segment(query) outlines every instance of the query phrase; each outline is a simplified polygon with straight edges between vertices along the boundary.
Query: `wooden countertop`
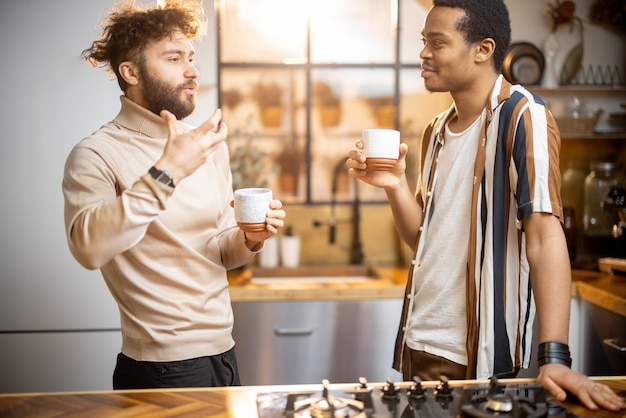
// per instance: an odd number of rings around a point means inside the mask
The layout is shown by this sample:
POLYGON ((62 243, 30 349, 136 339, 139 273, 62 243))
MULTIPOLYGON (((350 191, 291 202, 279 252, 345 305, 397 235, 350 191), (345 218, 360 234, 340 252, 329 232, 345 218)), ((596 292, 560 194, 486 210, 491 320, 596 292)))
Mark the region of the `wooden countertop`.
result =
POLYGON ((349 300, 403 298, 407 274, 407 270, 400 268, 375 268, 378 278, 352 282, 332 282, 326 283, 303 281, 279 280, 268 284, 264 283, 255 283, 251 281, 252 273, 249 269, 239 273, 230 275, 230 293, 232 302, 245 301, 278 301, 301 300, 349 300))
POLYGON ((574 270, 572 273, 572 278, 578 294, 582 299, 616 314, 626 317, 626 276, 617 274, 611 274, 604 272, 600 272, 581 270, 574 270))
MULTIPOLYGON (((50 393, 6 394, 0 396, 0 417, 9 418, 72 416, 78 418, 118 417, 123 416, 127 418, 148 417, 252 418, 257 417, 256 402, 256 393, 268 392, 321 390, 321 384, 316 385, 260 386, 219 388, 159 389, 151 390, 50 393)), ((568 401, 564 404, 578 417, 626 417, 626 410, 616 414, 606 411, 589 411, 576 402, 568 401)), ((626 396, 626 375, 617 377, 598 377, 593 379, 605 383, 622 396, 626 396)), ((489 381, 450 381, 450 386, 460 386, 474 384, 486 385, 489 381)), ((501 383, 533 383, 532 379, 501 379, 501 383)), ((439 382, 423 382, 423 388, 429 388, 434 386, 439 382)), ((382 387, 383 383, 371 383, 376 387, 382 387)), ((398 386, 402 388, 405 383, 399 382, 398 386)))
MULTIPOLYGON (((370 299, 402 298, 407 277, 407 269, 389 267, 373 269, 379 278, 353 282, 334 282, 326 283, 299 281, 274 281, 270 283, 255 283, 251 281, 252 273, 250 269, 230 275, 230 294, 233 302, 248 301, 279 301, 302 300, 347 300, 370 299)), ((594 271, 573 269, 572 274, 572 296, 578 296, 587 301, 619 315, 626 316, 626 276, 594 271)))

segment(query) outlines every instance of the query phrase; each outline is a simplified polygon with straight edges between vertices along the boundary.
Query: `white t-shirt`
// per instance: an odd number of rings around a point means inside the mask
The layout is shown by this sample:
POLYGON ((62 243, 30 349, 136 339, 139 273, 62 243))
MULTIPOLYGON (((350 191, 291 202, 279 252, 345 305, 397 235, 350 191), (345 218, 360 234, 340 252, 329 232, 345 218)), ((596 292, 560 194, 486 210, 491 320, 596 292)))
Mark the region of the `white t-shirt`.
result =
POLYGON ((485 112, 469 127, 461 133, 452 132, 446 124, 443 144, 438 159, 432 199, 432 216, 421 238, 423 250, 417 252, 415 263, 413 283, 413 302, 407 331, 406 342, 411 349, 424 351, 450 360, 462 365, 467 365, 466 336, 466 281, 467 245, 469 234, 469 216, 471 203, 473 168, 480 130, 485 112))

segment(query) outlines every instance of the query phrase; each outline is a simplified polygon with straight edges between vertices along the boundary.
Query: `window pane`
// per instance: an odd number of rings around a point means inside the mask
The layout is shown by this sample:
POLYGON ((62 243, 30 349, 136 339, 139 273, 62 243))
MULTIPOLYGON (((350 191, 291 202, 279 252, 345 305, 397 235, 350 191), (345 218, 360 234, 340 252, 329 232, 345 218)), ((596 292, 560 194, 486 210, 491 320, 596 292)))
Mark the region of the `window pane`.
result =
MULTIPOLYGON (((350 150, 354 148, 356 139, 360 137, 362 129, 382 127, 393 128, 395 120, 395 109, 393 105, 394 87, 394 71, 390 69, 320 69, 312 71, 313 91, 311 121, 311 201, 331 201, 333 187, 336 191, 335 196, 337 201, 348 201, 355 197, 355 183, 347 174, 347 170, 343 162, 350 150), (336 114, 329 116, 324 112, 330 112, 334 106, 336 114)), ((363 201, 384 200, 385 196, 381 189, 364 185, 359 185, 359 198, 363 201)))
POLYGON ((418 161, 420 150, 422 132, 427 125, 436 115, 445 110, 451 105, 452 101, 449 93, 431 93, 426 90, 419 69, 405 69, 400 71, 400 120, 401 142, 408 144, 409 150, 407 157, 407 168, 406 172, 410 185, 414 187, 417 179, 418 161))
POLYGON ((306 47, 307 15, 303 0, 224 0, 222 4, 220 29, 221 57, 221 62, 262 62, 271 63, 294 62, 304 62, 306 58, 306 47))
POLYGON ((396 13, 393 1, 387 0, 316 0, 311 2, 310 8, 311 24, 311 62, 316 63, 390 63, 395 62, 395 19, 396 13))
POLYGON ((221 106, 223 110, 223 120, 227 123, 229 130, 229 137, 227 141, 231 155, 231 165, 235 188, 244 187, 269 187, 273 189, 277 197, 286 202, 303 201, 306 196, 305 161, 306 124, 304 104, 305 100, 306 79, 304 69, 276 69, 238 68, 240 69, 222 69, 221 106))
POLYGON ((423 47, 421 34, 426 14, 432 4, 431 0, 400 0, 400 62, 404 64, 420 64, 419 54, 423 47))

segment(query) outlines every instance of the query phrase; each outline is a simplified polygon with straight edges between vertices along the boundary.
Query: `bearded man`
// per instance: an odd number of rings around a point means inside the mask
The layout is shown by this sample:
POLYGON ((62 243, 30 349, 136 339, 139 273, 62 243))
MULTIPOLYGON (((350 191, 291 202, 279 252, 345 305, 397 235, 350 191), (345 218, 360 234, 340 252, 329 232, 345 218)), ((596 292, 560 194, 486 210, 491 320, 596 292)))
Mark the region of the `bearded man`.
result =
POLYGON ((231 204, 233 196, 229 154, 226 144, 227 128, 218 109, 200 126, 193 128, 180 122, 195 110, 199 73, 195 66, 192 42, 203 33, 203 11, 199 2, 179 0, 151 8, 142 8, 134 2, 119 4, 108 16, 101 35, 83 55, 92 65, 105 67, 114 74, 122 91, 121 109, 115 118, 78 143, 67 157, 62 185, 65 201, 65 221, 68 244, 76 260, 87 269, 100 269, 106 283, 119 308, 121 322, 122 344, 113 376, 113 389, 226 386, 240 384, 232 334, 233 318, 226 271, 247 264, 283 223, 284 213, 280 200, 271 201, 265 231, 243 232, 237 226, 231 204))

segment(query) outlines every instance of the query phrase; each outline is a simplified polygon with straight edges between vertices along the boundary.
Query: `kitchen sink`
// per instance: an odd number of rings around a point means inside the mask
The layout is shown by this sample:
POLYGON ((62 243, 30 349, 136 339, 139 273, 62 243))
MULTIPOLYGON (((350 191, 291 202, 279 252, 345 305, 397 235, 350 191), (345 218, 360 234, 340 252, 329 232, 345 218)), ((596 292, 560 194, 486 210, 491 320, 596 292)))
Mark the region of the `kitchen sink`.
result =
POLYGON ((358 282, 372 279, 376 279, 379 277, 375 270, 365 265, 315 265, 313 266, 285 267, 267 268, 255 267, 251 268, 251 283, 267 284, 293 282, 335 283, 358 282))

